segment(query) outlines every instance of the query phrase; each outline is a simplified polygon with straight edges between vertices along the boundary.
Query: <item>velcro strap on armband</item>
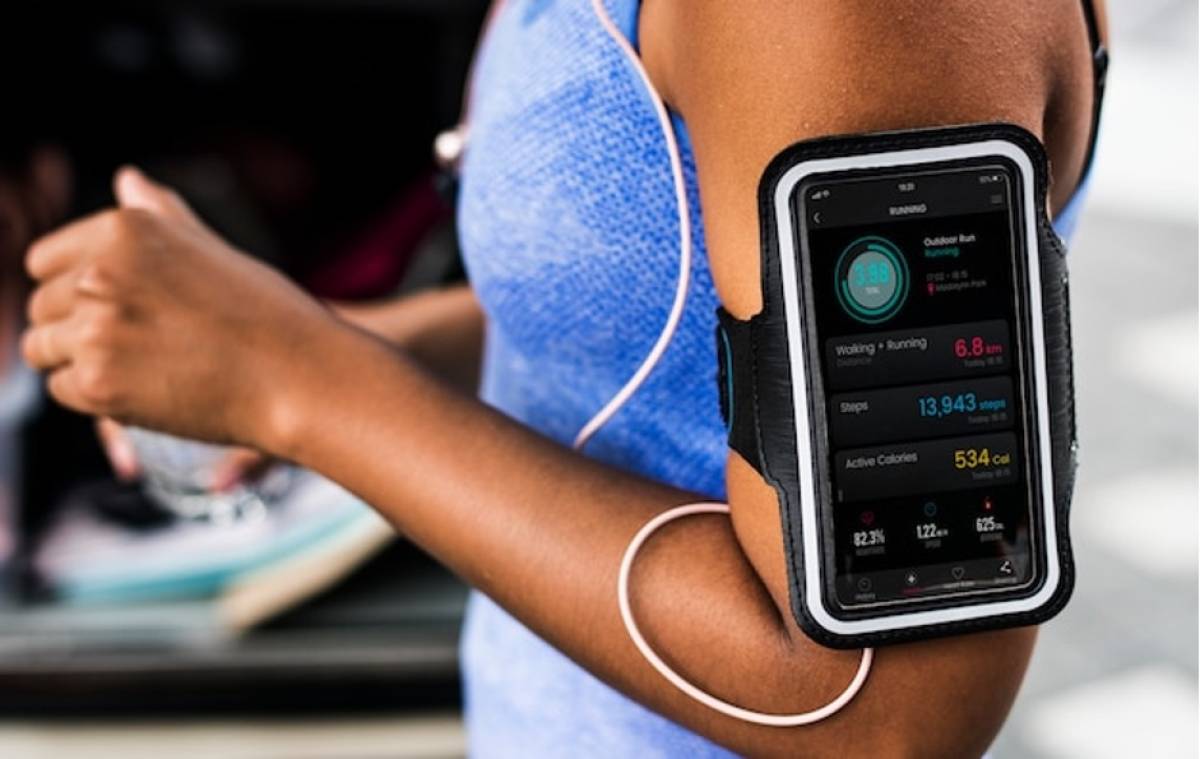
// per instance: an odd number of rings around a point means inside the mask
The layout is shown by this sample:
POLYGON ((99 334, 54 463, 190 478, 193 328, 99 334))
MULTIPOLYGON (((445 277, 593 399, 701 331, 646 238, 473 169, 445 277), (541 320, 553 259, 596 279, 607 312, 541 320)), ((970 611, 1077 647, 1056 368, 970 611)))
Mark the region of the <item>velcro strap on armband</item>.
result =
POLYGON ((718 323, 716 333, 718 361, 718 380, 721 414, 727 428, 729 447, 740 455, 758 471, 764 472, 759 452, 758 416, 756 384, 756 361, 755 320, 744 321, 736 318, 720 307, 717 311, 718 323))

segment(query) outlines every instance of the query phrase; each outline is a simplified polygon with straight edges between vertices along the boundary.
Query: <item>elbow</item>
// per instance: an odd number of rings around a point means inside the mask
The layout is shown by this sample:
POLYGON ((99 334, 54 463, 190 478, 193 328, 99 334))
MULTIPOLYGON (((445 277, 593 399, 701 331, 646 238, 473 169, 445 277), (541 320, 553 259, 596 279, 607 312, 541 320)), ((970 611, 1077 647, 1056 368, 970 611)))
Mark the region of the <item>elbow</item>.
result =
POLYGON ((874 698, 884 695, 891 705, 892 719, 877 719, 873 738, 874 750, 864 754, 883 757, 933 759, 958 759, 979 758, 986 752, 1002 728, 1020 688, 1036 637, 1036 628, 1021 628, 966 636, 886 649, 879 653, 884 666, 879 669, 874 698))
POLYGON ((945 721, 938 723, 914 725, 895 734, 880 736, 876 748, 866 755, 896 759, 978 759, 983 756, 993 741, 998 730, 981 724, 961 725, 949 725, 945 721))
MULTIPOLYGON (((869 757, 885 759, 976 759, 984 754, 1001 729, 1018 692, 1036 635, 1033 627, 887 647, 878 651, 873 669, 861 691, 843 710, 820 722, 801 728, 759 728, 758 740, 737 747, 743 753, 766 756, 869 757)), ((848 683, 845 665, 827 669, 827 675, 818 675, 810 655, 805 663, 809 682, 815 679, 827 682, 820 689, 831 699, 848 683)))
POLYGON ((943 723, 913 725, 896 735, 880 736, 879 748, 869 754, 878 757, 891 757, 895 759, 980 759, 995 738, 995 732, 982 725, 949 725, 943 723))

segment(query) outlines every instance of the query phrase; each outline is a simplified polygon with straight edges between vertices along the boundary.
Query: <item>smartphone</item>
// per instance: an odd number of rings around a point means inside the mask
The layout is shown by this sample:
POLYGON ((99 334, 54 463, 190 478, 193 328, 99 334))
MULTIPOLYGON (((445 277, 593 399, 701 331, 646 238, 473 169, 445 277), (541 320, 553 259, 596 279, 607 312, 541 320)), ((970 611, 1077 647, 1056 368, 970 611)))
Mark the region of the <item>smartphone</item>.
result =
POLYGON ((1032 157, 1023 147, 1003 138, 804 160, 781 174, 773 189, 792 391, 799 480, 798 540, 802 542, 801 617, 825 636, 859 642, 900 630, 955 625, 988 618, 1018 618, 1061 601, 1062 575, 1059 559, 1039 250, 1039 191, 1032 157))

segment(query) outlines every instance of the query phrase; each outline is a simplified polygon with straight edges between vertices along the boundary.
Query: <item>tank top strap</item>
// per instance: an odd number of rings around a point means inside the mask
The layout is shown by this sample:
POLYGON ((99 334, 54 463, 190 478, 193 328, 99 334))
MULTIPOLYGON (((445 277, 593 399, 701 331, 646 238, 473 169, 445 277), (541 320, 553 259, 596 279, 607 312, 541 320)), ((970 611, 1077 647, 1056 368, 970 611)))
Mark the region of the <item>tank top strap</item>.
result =
POLYGON ((1095 5, 1095 0, 1081 0, 1091 49, 1091 57, 1093 69, 1093 105, 1088 146, 1080 182, 1081 186, 1089 173, 1094 156, 1105 89, 1109 59, 1108 51, 1101 37, 1095 5))
POLYGON ((639 50, 638 19, 641 4, 640 0, 601 0, 614 24, 626 37, 635 50, 639 50))

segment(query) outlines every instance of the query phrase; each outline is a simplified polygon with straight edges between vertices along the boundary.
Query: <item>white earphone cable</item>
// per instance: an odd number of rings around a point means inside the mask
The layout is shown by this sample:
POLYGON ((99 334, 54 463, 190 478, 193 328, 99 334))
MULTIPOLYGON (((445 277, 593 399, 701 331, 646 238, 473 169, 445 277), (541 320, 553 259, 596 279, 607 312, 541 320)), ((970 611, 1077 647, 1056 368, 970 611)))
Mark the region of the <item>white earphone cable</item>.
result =
POLYGON ((680 320, 689 287, 692 252, 690 216, 680 153, 668 113, 639 57, 623 34, 616 28, 600 0, 591 0, 593 8, 602 26, 626 56, 648 92, 666 142, 677 205, 679 233, 679 273, 672 306, 660 335, 639 367, 626 383, 593 418, 588 421, 576 436, 573 447, 579 450, 621 408, 638 389, 661 358, 673 336, 680 320))
MULTIPOLYGON (((689 207, 677 140, 666 108, 636 52, 611 19, 601 0, 590 0, 595 14, 603 28, 626 57, 642 81, 651 100, 667 145, 678 211, 680 262, 676 291, 669 315, 658 338, 639 367, 626 383, 578 433, 572 447, 580 450, 595 433, 615 415, 644 382, 661 358, 674 334, 681 318, 689 286, 692 251, 689 207)), ((644 658, 667 680, 686 695, 716 711, 747 722, 768 726, 787 727, 811 724, 827 718, 841 709, 853 699, 867 679, 873 660, 873 649, 864 647, 857 671, 847 688, 836 698, 824 706, 810 712, 795 714, 771 714, 749 710, 722 700, 702 690, 671 669, 651 647, 642 635, 633 615, 629 599, 629 576, 636 556, 642 546, 653 533, 668 522, 688 516, 706 513, 730 513, 728 504, 709 502, 682 505, 663 512, 645 524, 630 542, 622 559, 618 577, 618 600, 621 616, 629 636, 644 658)))
POLYGON ((873 648, 863 649, 858 668, 851 682, 839 696, 825 705, 810 712, 794 714, 771 714, 746 709, 714 697, 680 676, 663 661, 643 637, 633 615, 629 598, 629 577, 636 555, 650 535, 667 523, 688 516, 709 513, 729 514, 730 508, 726 503, 705 502, 678 506, 659 514, 642 527, 627 547, 620 566, 618 581, 618 599, 621 616, 628 633, 641 654, 664 678, 693 699, 719 712, 747 722, 774 727, 792 727, 810 724, 823 720, 843 708, 858 692, 867 679, 873 660, 873 648))

